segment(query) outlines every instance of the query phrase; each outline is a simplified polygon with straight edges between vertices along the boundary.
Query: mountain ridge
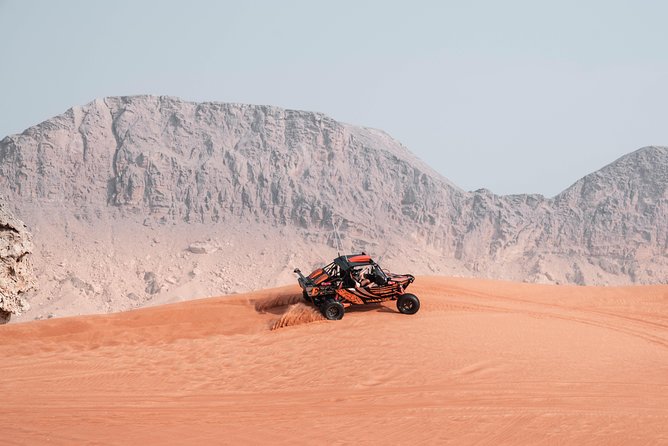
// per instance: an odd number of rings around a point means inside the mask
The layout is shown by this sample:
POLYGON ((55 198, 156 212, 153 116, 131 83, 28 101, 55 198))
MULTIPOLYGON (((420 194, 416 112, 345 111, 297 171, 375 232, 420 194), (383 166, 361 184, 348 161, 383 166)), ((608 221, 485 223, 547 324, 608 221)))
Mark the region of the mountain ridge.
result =
MULTIPOLYGON (((272 107, 213 102, 196 103, 158 95, 100 98, 0 141, 0 193, 35 232, 35 242, 54 256, 62 255, 78 266, 86 261, 56 251, 80 249, 80 256, 104 257, 103 252, 123 251, 134 260, 133 274, 125 274, 113 265, 117 257, 103 262, 83 278, 75 270, 54 274, 46 291, 59 297, 71 284, 89 300, 105 295, 106 310, 118 307, 114 302, 142 306, 189 284, 203 292, 239 291, 291 281, 291 260, 316 265, 336 252, 338 230, 344 250, 372 251, 393 269, 409 267, 419 273, 479 276, 536 282, 590 284, 658 283, 668 277, 667 245, 668 209, 668 149, 651 145, 626 155, 582 178, 550 199, 538 194, 497 195, 483 189, 467 193, 421 161, 384 131, 342 124, 323 114, 272 107), (177 257, 174 270, 166 274, 159 262, 117 248, 123 243, 142 247, 142 251, 177 257), (213 247, 206 263, 179 257, 197 242, 207 242, 213 247), (229 259, 256 255, 266 250, 272 258, 264 268, 245 260, 241 266, 229 259), (119 288, 98 272, 105 268, 112 277, 124 277, 119 288), (225 253, 229 237, 240 242, 234 253, 225 253), (210 277, 223 263, 229 272, 215 280, 210 277), (146 286, 143 276, 156 277, 160 285, 146 286), (164 252, 166 237, 181 241, 164 252), (143 286, 157 293, 142 292, 143 286)), ((45 258, 37 261, 45 272, 45 258)))

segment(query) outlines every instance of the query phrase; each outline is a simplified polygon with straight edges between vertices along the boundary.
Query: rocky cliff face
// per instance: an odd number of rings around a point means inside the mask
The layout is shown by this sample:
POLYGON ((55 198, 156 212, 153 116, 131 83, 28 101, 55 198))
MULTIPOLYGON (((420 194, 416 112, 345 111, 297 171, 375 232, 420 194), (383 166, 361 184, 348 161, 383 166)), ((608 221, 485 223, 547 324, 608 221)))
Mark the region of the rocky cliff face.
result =
POLYGON ((32 251, 32 245, 30 236, 24 224, 13 216, 0 201, 0 324, 8 322, 12 314, 19 314, 29 308, 28 304, 23 298, 26 292, 34 286, 34 280, 30 256, 32 251))
POLYGON ((560 246, 561 250, 572 253, 574 258, 580 257, 586 259, 588 264, 599 267, 606 273, 626 278, 629 283, 665 283, 668 279, 667 261, 668 247, 668 147, 646 147, 623 157, 602 169, 583 178, 550 201, 552 212, 549 227, 552 231, 546 231, 544 243, 560 246))
POLYGON ((83 107, 77 107, 18 136, 6 138, 0 146, 3 188, 15 197, 35 202, 63 203, 76 211, 91 206, 105 211, 112 208, 124 216, 141 215, 158 222, 212 223, 239 219, 312 229, 329 228, 340 222, 346 228, 353 222, 358 229, 388 230, 390 222, 377 223, 381 216, 394 221, 418 222, 416 230, 435 225, 443 210, 450 196, 460 192, 412 156, 404 147, 382 132, 345 125, 319 114, 268 107, 231 104, 196 104, 163 97, 130 97, 99 100, 83 107))
POLYGON ((552 199, 536 195, 497 196, 488 191, 463 192, 413 156, 406 148, 381 131, 339 123, 321 114, 261 106, 214 103, 193 103, 166 97, 140 96, 97 100, 0 141, 0 190, 36 233, 38 269, 49 278, 48 292, 59 296, 66 291, 80 296, 79 307, 102 300, 99 310, 117 309, 119 300, 132 307, 182 289, 188 284, 198 293, 229 292, 290 280, 289 268, 317 263, 335 253, 337 227, 344 250, 367 250, 381 256, 387 265, 420 273, 462 274, 544 282, 590 284, 666 282, 667 270, 668 149, 659 147, 643 148, 586 177, 552 199), (209 253, 198 254, 188 247, 198 243, 209 246, 209 253))

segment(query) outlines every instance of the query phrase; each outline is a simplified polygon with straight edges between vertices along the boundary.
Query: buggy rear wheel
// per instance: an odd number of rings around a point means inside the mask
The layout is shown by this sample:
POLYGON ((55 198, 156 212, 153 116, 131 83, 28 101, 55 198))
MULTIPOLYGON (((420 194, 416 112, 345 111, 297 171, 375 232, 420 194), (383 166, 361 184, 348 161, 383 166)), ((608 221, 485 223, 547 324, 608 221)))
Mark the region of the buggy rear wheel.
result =
POLYGON ((329 320, 339 320, 343 318, 344 314, 344 309, 343 305, 339 302, 334 300, 328 300, 321 306, 321 311, 325 318, 329 320))
POLYGON ((418 298, 413 294, 408 293, 400 296, 397 301, 397 308, 401 313, 406 314, 413 314, 417 313, 420 307, 420 302, 418 298))

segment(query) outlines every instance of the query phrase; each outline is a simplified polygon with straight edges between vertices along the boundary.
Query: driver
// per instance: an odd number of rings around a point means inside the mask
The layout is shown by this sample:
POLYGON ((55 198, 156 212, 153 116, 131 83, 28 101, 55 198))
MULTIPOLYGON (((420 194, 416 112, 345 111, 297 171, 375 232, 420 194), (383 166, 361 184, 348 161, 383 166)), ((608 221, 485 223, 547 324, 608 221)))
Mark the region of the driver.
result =
POLYGON ((359 282, 361 287, 368 287, 376 285, 376 283, 371 279, 374 277, 369 267, 366 267, 360 271, 359 274, 359 282))

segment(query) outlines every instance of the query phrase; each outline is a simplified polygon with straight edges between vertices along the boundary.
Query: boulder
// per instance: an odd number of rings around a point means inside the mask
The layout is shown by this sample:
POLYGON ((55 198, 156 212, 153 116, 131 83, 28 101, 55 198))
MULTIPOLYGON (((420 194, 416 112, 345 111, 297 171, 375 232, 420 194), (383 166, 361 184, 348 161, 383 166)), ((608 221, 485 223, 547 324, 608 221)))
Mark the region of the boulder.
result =
POLYGON ((8 322, 12 314, 19 314, 30 307, 24 298, 25 293, 36 285, 31 261, 31 255, 33 248, 31 236, 23 222, 16 218, 7 208, 4 204, 0 202, 0 324, 8 322))

